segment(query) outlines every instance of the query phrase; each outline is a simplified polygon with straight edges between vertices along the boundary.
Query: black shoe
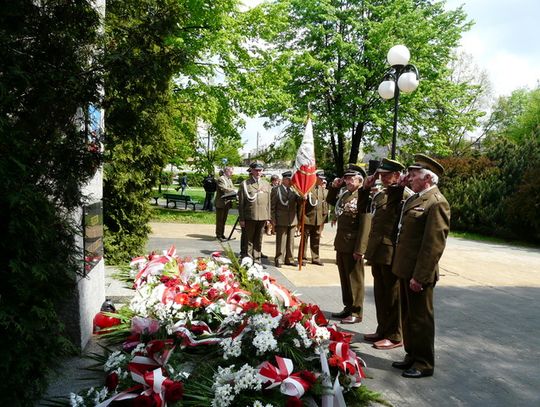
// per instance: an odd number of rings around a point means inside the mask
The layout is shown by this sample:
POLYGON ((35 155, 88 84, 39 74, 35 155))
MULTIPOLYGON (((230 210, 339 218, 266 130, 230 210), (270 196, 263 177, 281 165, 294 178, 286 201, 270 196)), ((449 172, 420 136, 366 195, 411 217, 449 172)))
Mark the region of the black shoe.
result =
POLYGON ((392 363, 392 367, 403 370, 406 370, 411 368, 414 362, 414 361, 406 357, 403 361, 397 361, 392 363))
POLYGON ((275 267, 278 268, 282 267, 281 266, 281 263, 278 261, 275 262, 275 267))
POLYGON ((334 318, 336 318, 343 319, 348 317, 351 316, 352 312, 351 311, 347 309, 343 309, 341 312, 333 313, 330 315, 334 318))
POLYGON ((321 266, 325 265, 320 261, 316 260, 317 261, 312 261, 312 264, 320 266, 321 266))
POLYGON ((433 369, 430 369, 420 370, 416 368, 411 368, 407 370, 405 370, 402 374, 402 376, 408 378, 419 378, 423 377, 432 376, 433 374, 433 369))
POLYGON ((267 259, 268 257, 268 256, 261 253, 261 259, 267 259))
POLYGON ((292 267, 297 267, 298 265, 298 263, 294 261, 292 262, 285 262, 285 265, 294 266, 292 267))
POLYGON ((222 237, 220 237, 216 236, 216 239, 221 242, 227 241, 226 240, 226 238, 222 237))

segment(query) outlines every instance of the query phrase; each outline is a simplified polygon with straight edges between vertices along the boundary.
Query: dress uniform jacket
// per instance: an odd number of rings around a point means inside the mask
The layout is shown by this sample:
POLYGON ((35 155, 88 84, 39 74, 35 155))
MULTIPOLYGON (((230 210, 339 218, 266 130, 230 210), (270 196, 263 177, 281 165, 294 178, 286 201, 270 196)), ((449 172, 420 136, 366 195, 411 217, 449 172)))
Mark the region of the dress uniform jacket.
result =
POLYGON ((298 195, 290 188, 285 187, 283 184, 272 189, 271 196, 271 218, 274 225, 288 227, 297 225, 297 203, 298 195))
POLYGON ((307 225, 319 226, 325 223, 326 219, 328 215, 328 205, 326 199, 329 191, 324 188, 317 186, 310 192, 308 194, 305 205, 304 224, 307 225))
POLYGON ((271 201, 270 197, 271 189, 271 185, 265 180, 261 178, 256 182, 254 178, 250 176, 250 178, 242 182, 239 188, 238 193, 239 217, 240 221, 250 220, 257 221, 265 221, 271 219, 271 201))
POLYGON ((337 221, 337 229, 334 244, 335 251, 346 253, 358 253, 363 254, 366 249, 370 226, 370 216, 365 211, 369 196, 361 193, 362 189, 360 188, 352 193, 345 189, 341 190, 330 187, 327 198, 328 203, 336 207, 337 221))
POLYGON ((218 178, 217 183, 217 188, 215 200, 215 208, 224 208, 228 203, 230 206, 230 201, 223 199, 222 196, 236 191, 236 189, 232 181, 229 177, 223 175, 218 178))
POLYGON ((367 247, 365 254, 366 259, 374 263, 386 265, 391 265, 393 258, 395 241, 397 229, 397 224, 400 214, 404 188, 399 186, 389 186, 373 196, 371 204, 371 210, 373 214, 367 247))
POLYGON ((405 202, 401 216, 401 225, 398 231, 398 239, 392 271, 399 277, 405 279, 413 278, 423 284, 434 284, 438 278, 438 262, 444 250, 449 229, 450 217, 450 206, 436 185, 421 196, 414 195, 405 202))
POLYGON ((297 224, 297 203, 298 195, 291 188, 281 185, 272 189, 271 196, 271 213, 272 221, 275 226, 276 240, 275 261, 277 265, 285 260, 285 264, 291 264, 294 260, 293 252, 294 246, 294 228, 297 224))

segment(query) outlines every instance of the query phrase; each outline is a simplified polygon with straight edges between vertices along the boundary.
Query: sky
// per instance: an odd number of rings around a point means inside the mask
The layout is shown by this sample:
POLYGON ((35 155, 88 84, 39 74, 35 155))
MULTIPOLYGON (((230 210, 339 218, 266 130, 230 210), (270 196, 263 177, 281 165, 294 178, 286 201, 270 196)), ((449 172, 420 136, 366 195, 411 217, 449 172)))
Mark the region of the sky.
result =
MULTIPOLYGON (((464 33, 461 42, 461 48, 467 53, 472 55, 474 64, 481 70, 486 71, 492 84, 493 92, 495 97, 509 95, 513 90, 523 87, 534 88, 540 82, 540 0, 447 0, 446 9, 454 9, 462 5, 469 19, 474 21, 474 25, 468 32, 464 33)), ((257 132, 259 132, 259 146, 271 143, 281 129, 266 130, 263 126, 264 119, 258 118, 249 118, 246 124, 246 128, 242 133, 242 138, 245 143, 244 153, 256 148, 257 132)), ((263 0, 244 0, 244 4, 254 6, 263 0)))

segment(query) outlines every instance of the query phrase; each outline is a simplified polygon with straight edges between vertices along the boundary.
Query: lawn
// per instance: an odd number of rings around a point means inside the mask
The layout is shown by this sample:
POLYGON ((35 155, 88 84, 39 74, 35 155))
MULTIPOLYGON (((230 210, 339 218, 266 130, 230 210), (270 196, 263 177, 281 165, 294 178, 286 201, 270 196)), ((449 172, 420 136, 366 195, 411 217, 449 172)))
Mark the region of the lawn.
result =
MULTIPOLYGON (((199 224, 215 224, 215 212, 186 210, 169 209, 159 206, 153 206, 153 211, 151 221, 155 222, 174 223, 199 224)), ((227 219, 227 225, 234 225, 236 219, 236 215, 229 215, 227 219)))

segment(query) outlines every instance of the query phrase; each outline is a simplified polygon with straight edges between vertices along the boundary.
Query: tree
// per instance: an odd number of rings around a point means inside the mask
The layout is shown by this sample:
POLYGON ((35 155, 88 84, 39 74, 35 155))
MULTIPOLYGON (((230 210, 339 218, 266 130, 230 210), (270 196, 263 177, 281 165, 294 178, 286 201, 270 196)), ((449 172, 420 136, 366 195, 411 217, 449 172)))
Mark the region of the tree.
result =
POLYGON ((0 318, 0 370, 4 372, 0 386, 0 406, 31 406, 46 388, 48 375, 57 367, 60 359, 74 349, 65 337, 65 329, 59 316, 76 288, 76 280, 81 277, 83 257, 76 236, 81 234, 77 213, 84 202, 82 188, 94 174, 101 158, 88 145, 83 111, 99 102, 99 66, 93 65, 98 37, 99 18, 90 1, 75 2, 18 0, 14 2, 3 2, 0 17, 0 73, 0 175, 2 179, 0 190, 0 318))
POLYGON ((235 0, 205 0, 197 2, 186 2, 174 0, 113 0, 107 2, 105 76, 105 99, 107 136, 106 141, 107 153, 104 178, 104 204, 105 248, 108 261, 114 263, 128 259, 142 251, 149 232, 148 222, 151 214, 149 199, 160 172, 173 156, 172 152, 182 144, 174 141, 176 126, 183 125, 182 118, 174 115, 176 107, 172 101, 173 79, 181 73, 188 75, 205 70, 203 62, 210 48, 216 42, 221 29, 227 23, 236 4, 235 0))
POLYGON ((228 78, 237 83, 244 108, 256 111, 277 124, 287 121, 292 124, 285 130, 290 134, 300 133, 309 106, 313 114, 315 135, 323 140, 322 144, 330 146, 336 169, 341 172, 347 155, 350 162, 357 162, 360 144, 365 151, 377 145, 388 145, 391 140, 393 105, 382 100, 376 92, 386 68, 385 57, 390 46, 401 43, 408 45, 422 78, 420 87, 412 95, 402 95, 399 122, 399 150, 402 155, 421 150, 437 154, 448 154, 447 136, 456 130, 456 120, 460 128, 470 128, 478 118, 478 113, 472 107, 463 118, 463 113, 474 95, 474 88, 465 83, 453 84, 450 79, 449 63, 462 33, 470 27, 462 8, 445 12, 443 2, 403 0, 330 0, 313 2, 309 0, 280 0, 254 8, 243 17, 244 29, 254 39, 249 44, 249 51, 254 57, 248 66, 242 65, 242 70, 229 72, 228 78))

